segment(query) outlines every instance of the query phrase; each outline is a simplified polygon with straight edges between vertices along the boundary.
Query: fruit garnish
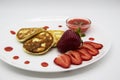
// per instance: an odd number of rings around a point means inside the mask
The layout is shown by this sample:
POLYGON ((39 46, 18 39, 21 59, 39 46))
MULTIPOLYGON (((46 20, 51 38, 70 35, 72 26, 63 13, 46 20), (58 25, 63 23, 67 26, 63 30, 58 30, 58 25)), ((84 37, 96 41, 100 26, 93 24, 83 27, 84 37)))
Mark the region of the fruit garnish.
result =
POLYGON ((100 49, 104 46, 102 44, 94 42, 88 41, 83 42, 86 43, 90 44, 96 48, 96 49, 100 49))
POLYGON ((68 50, 67 55, 69 55, 71 59, 71 63, 75 65, 78 65, 82 63, 81 54, 80 56, 79 52, 75 51, 69 51, 68 50))
POLYGON ((87 49, 87 50, 92 56, 96 56, 99 52, 95 47, 88 43, 83 43, 83 46, 82 47, 87 49))
POLYGON ((98 55, 99 51, 99 50, 103 48, 103 45, 99 43, 89 41, 85 41, 84 43, 83 41, 83 44, 80 48, 76 50, 72 50, 68 51, 63 54, 61 54, 57 57, 54 59, 54 63, 63 68, 69 68, 70 66, 70 64, 73 65, 79 65, 83 63, 84 61, 88 61, 92 59, 94 56, 98 55), (72 62, 70 63, 68 62, 72 62))
POLYGON ((62 54, 58 56, 54 59, 54 62, 55 64, 60 66, 64 68, 69 68, 71 64, 71 60, 69 56, 65 54, 62 54))
POLYGON ((70 50, 74 50, 78 49, 78 48, 82 43, 81 37, 78 35, 80 34, 78 34, 72 30, 66 30, 60 39, 57 44, 58 51, 61 51, 59 52, 64 53, 70 50))
POLYGON ((82 60, 87 61, 92 59, 92 55, 90 55, 87 50, 88 49, 82 48, 80 49, 78 49, 78 51, 81 56, 82 60))

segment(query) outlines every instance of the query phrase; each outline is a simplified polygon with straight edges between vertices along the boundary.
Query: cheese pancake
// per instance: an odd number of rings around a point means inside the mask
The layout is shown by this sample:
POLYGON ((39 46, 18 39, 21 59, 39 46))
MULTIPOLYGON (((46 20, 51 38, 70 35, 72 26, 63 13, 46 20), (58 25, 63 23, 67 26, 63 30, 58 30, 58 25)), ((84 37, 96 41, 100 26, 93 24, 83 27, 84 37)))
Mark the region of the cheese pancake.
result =
POLYGON ((41 32, 41 31, 45 31, 44 30, 43 28, 22 28, 17 32, 16 37, 19 42, 23 42, 27 40, 37 34, 41 32))
POLYGON ((53 36, 54 40, 54 44, 53 47, 56 47, 57 44, 62 35, 63 35, 64 31, 62 30, 48 30, 48 32, 50 32, 53 36))
POLYGON ((47 31, 41 31, 41 32, 28 40, 23 43, 23 47, 25 51, 26 52, 30 54, 36 55, 45 54, 47 51, 48 53, 48 50, 52 47, 54 42, 53 43, 53 38, 52 34, 47 31))

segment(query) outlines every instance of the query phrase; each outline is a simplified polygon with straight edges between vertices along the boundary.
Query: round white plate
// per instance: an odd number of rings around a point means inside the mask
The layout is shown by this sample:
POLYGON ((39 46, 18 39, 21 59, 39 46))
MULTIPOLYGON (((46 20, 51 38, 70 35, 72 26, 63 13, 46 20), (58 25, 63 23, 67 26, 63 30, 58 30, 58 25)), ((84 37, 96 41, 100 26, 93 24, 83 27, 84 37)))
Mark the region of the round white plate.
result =
POLYGON ((57 50, 56 48, 52 48, 47 54, 39 56, 33 56, 28 54, 24 52, 22 47, 22 43, 19 43, 16 39, 16 35, 11 34, 11 31, 13 31, 17 32, 20 28, 27 27, 40 27, 49 26, 49 29, 53 29, 64 30, 69 29, 66 27, 66 23, 65 23, 67 18, 55 18, 50 17, 46 18, 40 18, 36 19, 28 20, 23 23, 19 24, 15 24, 15 26, 3 26, 3 27, 0 31, 1 38, 0 39, 0 59, 9 64, 15 67, 26 70, 40 72, 59 72, 72 70, 84 67, 97 61, 103 57, 107 53, 110 48, 110 43, 111 43, 108 36, 107 32, 100 28, 99 24, 94 24, 94 22, 92 22, 92 25, 90 29, 86 32, 86 36, 83 38, 82 38, 84 41, 89 40, 89 37, 93 37, 96 39, 93 41, 103 44, 104 47, 100 50, 100 53, 96 56, 95 56, 89 61, 84 61, 82 64, 78 65, 71 65, 71 67, 67 69, 62 68, 56 65, 55 65, 53 61, 55 57, 56 57, 60 54, 57 50), (13 50, 9 52, 5 51, 5 47, 9 47, 8 46, 13 48, 13 50), (47 62, 48 64, 48 66, 46 67, 41 66, 42 61, 43 62, 47 62), (13 59, 14 56, 19 56, 19 58, 17 59, 13 59), (23 63, 26 61, 28 61, 31 63, 27 64, 23 63), (59 25, 62 25, 62 27, 59 27, 59 25))

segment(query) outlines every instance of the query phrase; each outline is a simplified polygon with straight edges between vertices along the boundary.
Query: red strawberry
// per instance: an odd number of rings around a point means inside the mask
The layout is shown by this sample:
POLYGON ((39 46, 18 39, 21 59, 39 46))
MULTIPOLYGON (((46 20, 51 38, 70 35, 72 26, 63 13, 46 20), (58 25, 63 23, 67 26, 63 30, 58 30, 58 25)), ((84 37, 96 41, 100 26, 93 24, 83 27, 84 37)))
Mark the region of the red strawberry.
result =
POLYGON ((60 55, 54 59, 54 62, 55 64, 60 66, 64 68, 69 68, 71 64, 71 60, 69 56, 65 54, 62 54, 60 55))
POLYGON ((88 53, 87 49, 83 48, 81 48, 77 51, 80 53, 81 57, 84 61, 87 61, 92 59, 92 55, 88 53))
POLYGON ((77 65, 81 64, 82 62, 82 60, 79 53, 76 51, 68 51, 67 54, 68 55, 70 56, 72 64, 77 65))
POLYGON ((61 51, 59 52, 64 53, 70 50, 72 50, 79 49, 77 48, 81 45, 82 41, 80 36, 78 36, 80 35, 75 32, 71 30, 67 30, 67 32, 66 30, 60 39, 57 44, 58 51, 61 51))
POLYGON ((86 43, 85 44, 84 42, 82 47, 87 49, 87 50, 92 56, 96 56, 99 52, 95 47, 90 44, 86 43))
POLYGON ((87 41, 83 42, 86 43, 90 44, 96 48, 96 49, 100 49, 104 46, 102 44, 94 42, 87 41))

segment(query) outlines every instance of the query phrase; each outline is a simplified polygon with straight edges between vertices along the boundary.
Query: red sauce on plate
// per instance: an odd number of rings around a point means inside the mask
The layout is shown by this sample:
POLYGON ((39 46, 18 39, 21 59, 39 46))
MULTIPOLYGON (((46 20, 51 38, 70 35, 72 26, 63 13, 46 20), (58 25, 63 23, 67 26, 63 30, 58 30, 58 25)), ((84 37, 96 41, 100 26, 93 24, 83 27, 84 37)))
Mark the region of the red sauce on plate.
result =
POLYGON ((7 52, 9 52, 13 50, 13 48, 12 47, 8 46, 3 49, 7 52))
POLYGON ((44 26, 43 29, 47 30, 49 27, 50 26, 44 26))
POLYGON ((13 56, 14 61, 15 60, 19 59, 19 56, 13 56))
POLYGON ((47 67, 48 65, 48 63, 46 62, 42 62, 41 65, 43 67, 47 67))
POLYGON ((96 39, 92 37, 89 37, 89 41, 90 40, 92 41, 96 39))
POLYGON ((27 60, 23 63, 25 64, 29 64, 31 62, 27 60))
POLYGON ((17 34, 16 33, 15 31, 11 30, 10 29, 10 33, 13 35, 17 34))
POLYGON ((58 25, 58 27, 64 27, 62 25, 58 25))

